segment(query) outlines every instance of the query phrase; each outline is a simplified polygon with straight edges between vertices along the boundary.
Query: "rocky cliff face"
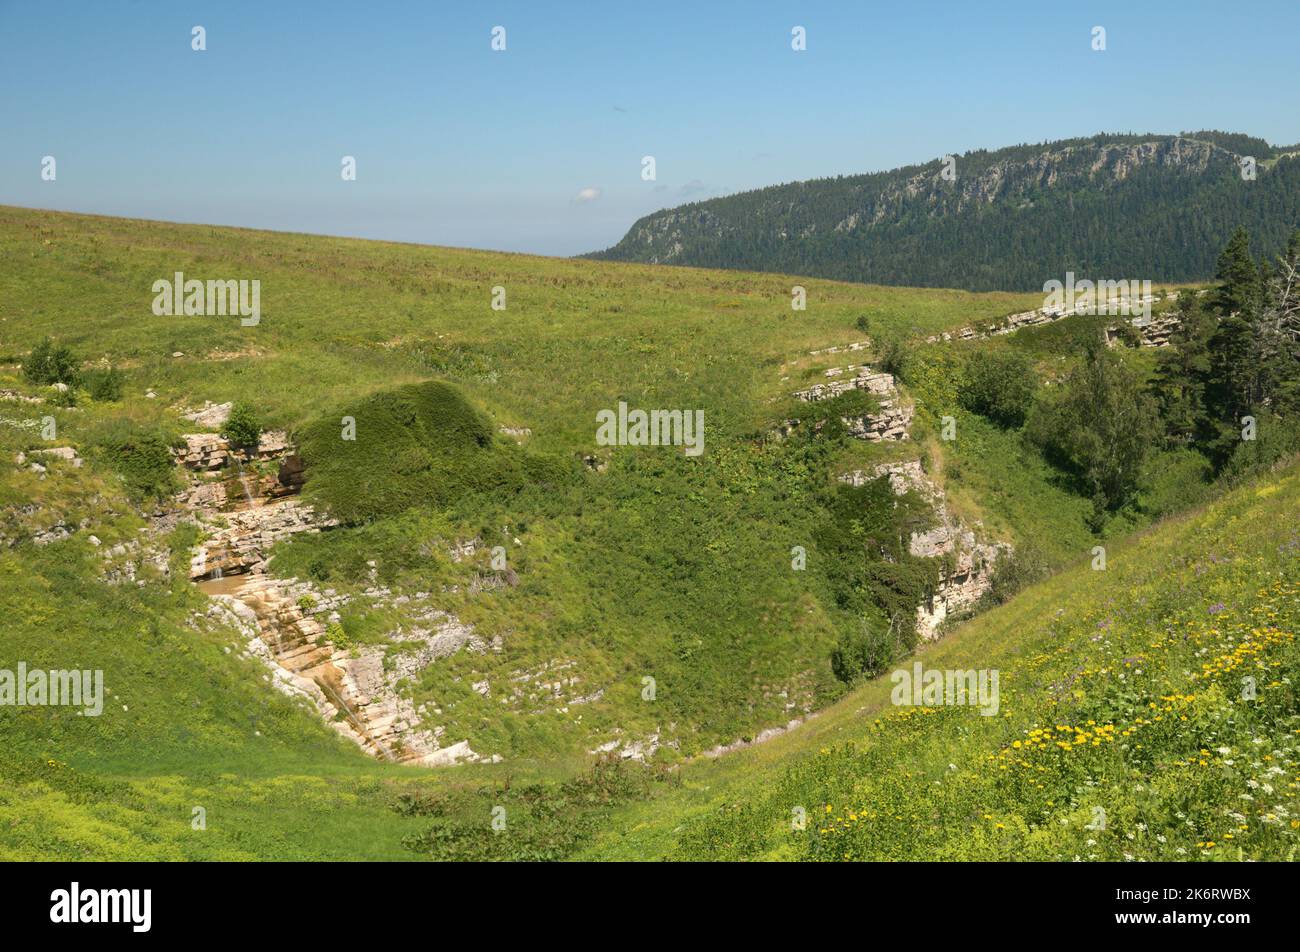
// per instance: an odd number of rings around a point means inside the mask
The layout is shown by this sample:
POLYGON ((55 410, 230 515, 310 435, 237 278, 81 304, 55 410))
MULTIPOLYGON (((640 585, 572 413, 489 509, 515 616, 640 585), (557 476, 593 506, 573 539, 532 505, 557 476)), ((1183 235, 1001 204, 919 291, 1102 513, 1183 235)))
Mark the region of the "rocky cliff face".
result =
MULTIPOLYGON (((900 397, 893 375, 864 366, 852 365, 845 368, 836 368, 826 371, 826 377, 838 378, 792 394, 798 399, 807 402, 826 400, 852 390, 865 390, 877 398, 878 410, 859 417, 844 418, 844 423, 855 437, 873 442, 907 440, 914 409, 900 397)), ((787 421, 787 426, 796 425, 798 421, 787 421)))
MULTIPOLYGON (((919 459, 882 464, 867 471, 857 470, 838 476, 839 481, 858 486, 871 479, 887 477, 896 496, 913 491, 927 501, 934 511, 936 526, 926 532, 913 534, 909 541, 909 552, 918 557, 943 559, 944 570, 933 596, 917 609, 916 623, 922 638, 935 638, 949 615, 972 608, 989 588, 996 560, 1012 551, 1007 544, 980 541, 973 528, 965 526, 949 512, 944 492, 925 472, 919 459)), ((902 396, 892 375, 863 364, 825 369, 826 382, 793 393, 794 398, 808 403, 825 400, 853 390, 866 390, 878 399, 877 410, 862 417, 843 420, 854 437, 872 442, 899 442, 908 440, 914 409, 902 396)), ((812 352, 810 356, 862 350, 868 342, 864 341, 812 352)), ((787 420, 781 430, 787 433, 799 424, 799 420, 787 420)))
MULTIPOLYGON (((444 729, 424 727, 428 709, 416 706, 401 690, 401 681, 418 675, 428 665, 461 649, 482 652, 492 648, 475 637, 471 627, 429 605, 414 614, 420 623, 393 634, 403 648, 389 664, 383 647, 365 646, 353 651, 339 650, 327 637, 327 622, 338 619, 337 610, 349 601, 348 597, 302 582, 254 574, 228 594, 214 594, 215 614, 225 614, 247 638, 246 654, 261 661, 268 669, 278 690, 308 701, 333 728, 372 755, 387 760, 435 766, 482 759, 463 741, 445 744, 444 729)), ((383 599, 388 593, 376 589, 367 595, 383 599)))
POLYGON ((1185 176, 1201 176, 1214 164, 1229 168, 1235 161, 1234 154, 1212 143, 1177 137, 1147 141, 1045 147, 1042 152, 1026 157, 1017 156, 995 161, 968 175, 958 170, 950 182, 943 177, 944 166, 916 173, 903 182, 887 186, 875 200, 843 217, 833 228, 840 233, 892 221, 921 209, 931 215, 950 215, 997 203, 1030 202, 1043 191, 1083 186, 1099 189, 1123 182, 1140 170, 1147 169, 1185 176))
POLYGON ((937 524, 926 532, 913 533, 909 541, 909 550, 913 556, 944 559, 944 568, 934 594, 917 608, 916 622, 919 634, 926 639, 936 638, 948 617, 974 607, 991 585, 993 570, 998 560, 1011 552, 1011 547, 1005 543, 981 542, 973 529, 965 526, 949 512, 943 490, 929 478, 918 459, 905 462, 882 464, 869 471, 856 470, 839 476, 839 481, 859 486, 870 479, 888 477, 892 491, 898 496, 910 491, 924 497, 933 508, 937 524))
MULTIPOLYGON (((400 597, 373 583, 361 595, 374 605, 404 604, 404 623, 387 638, 400 649, 390 653, 385 645, 339 646, 330 626, 340 622, 339 611, 352 597, 296 579, 279 579, 266 572, 274 545, 299 534, 324 532, 338 524, 297 497, 305 481, 303 465, 283 432, 265 432, 256 447, 233 447, 217 433, 188 433, 175 457, 186 476, 186 486, 176 499, 179 509, 159 517, 160 529, 186 518, 206 531, 192 555, 188 575, 213 597, 205 620, 234 626, 245 638, 244 656, 261 661, 274 688, 310 704, 332 728, 378 758, 431 766, 483 759, 465 741, 449 742, 443 728, 425 726, 429 711, 413 703, 401 685, 434 662, 462 650, 484 652, 502 647, 484 643, 467 624, 433 606, 429 592, 400 597)), ((219 426, 229 413, 229 405, 208 405, 186 416, 200 425, 219 426)), ((142 555, 125 553, 126 563, 113 563, 111 578, 132 578, 142 555)))

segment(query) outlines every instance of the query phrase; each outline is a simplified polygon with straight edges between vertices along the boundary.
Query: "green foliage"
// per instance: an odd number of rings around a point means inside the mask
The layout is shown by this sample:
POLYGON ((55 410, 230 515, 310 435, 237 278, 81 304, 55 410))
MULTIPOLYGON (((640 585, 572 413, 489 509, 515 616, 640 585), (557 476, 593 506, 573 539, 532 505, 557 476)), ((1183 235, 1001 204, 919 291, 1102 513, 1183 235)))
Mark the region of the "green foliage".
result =
POLYGON ((73 388, 79 381, 79 361, 68 346, 57 344, 48 335, 36 345, 23 363, 23 376, 31 383, 50 385, 58 383, 73 388))
POLYGON ((1219 255, 1216 264, 1215 277, 1220 283, 1215 299, 1216 308, 1224 315, 1244 311, 1256 303, 1260 290, 1260 276, 1258 268, 1250 254, 1250 237, 1245 227, 1238 226, 1219 255))
POLYGON ((422 832, 403 838, 404 848, 439 861, 557 861, 569 857, 595 835, 612 807, 644 801, 653 795, 657 787, 672 783, 674 778, 663 771, 613 758, 598 760, 589 770, 561 783, 533 783, 499 786, 476 791, 400 798, 392 807, 404 816, 437 817, 438 821, 422 832))
POLYGON ((531 486, 558 485, 574 481, 574 466, 495 442, 492 424, 452 386, 441 382, 428 382, 380 392, 308 424, 300 434, 300 453, 308 470, 308 493, 347 523, 361 523, 399 514, 416 506, 448 506, 471 494, 490 494, 499 498, 516 494, 531 486), (356 420, 356 440, 342 440, 341 418, 350 415, 356 420))
POLYGON ((983 607, 990 607, 1005 603, 1022 590, 1048 577, 1051 573, 1051 564, 1036 540, 1026 540, 1011 552, 1002 555, 994 566, 989 587, 982 597, 983 607))
POLYGON ((898 654, 899 647, 893 626, 882 626, 863 623, 844 632, 831 654, 831 666, 835 677, 847 685, 854 685, 863 679, 878 676, 898 654))
MULTIPOLYGON (((938 567, 935 560, 912 556, 908 543, 912 532, 928 528, 934 516, 928 506, 912 493, 896 498, 885 476, 859 486, 837 485, 826 507, 826 514, 813 536, 827 563, 826 573, 835 604, 869 628, 889 630, 896 651, 908 651, 916 644, 914 620, 916 606, 928 595, 937 581, 938 567)), ((853 642, 848 654, 861 658, 860 640, 853 642)))
POLYGON ((121 370, 112 367, 89 369, 82 374, 82 384, 93 399, 98 402, 114 402, 122 399, 125 383, 125 376, 121 370))
POLYGON ((1150 455, 1137 499, 1138 507, 1153 519, 1185 511, 1204 502, 1212 494, 1214 473, 1211 461, 1204 454, 1188 446, 1180 446, 1170 450, 1154 452, 1150 455))
POLYGON ((1165 431, 1173 444, 1194 443, 1222 470, 1229 468, 1237 479, 1249 465, 1267 466, 1287 452, 1291 443, 1287 424, 1276 425, 1300 412, 1300 231, 1294 233, 1274 267, 1256 266, 1250 255, 1250 236, 1239 227, 1219 256, 1217 275, 1221 282, 1210 300, 1212 312, 1188 294, 1179 299, 1184 324, 1171 339, 1171 347, 1160 357, 1152 388, 1161 409, 1165 431), (1269 422, 1269 447, 1243 445, 1247 418, 1269 422))
POLYGON ((1176 446, 1205 438, 1205 389, 1211 366, 1210 341, 1216 326, 1214 318, 1205 308, 1199 295, 1186 290, 1179 294, 1178 307, 1181 323, 1170 339, 1170 345, 1159 353, 1151 390, 1157 402, 1168 441, 1176 446))
POLYGON ((1256 423, 1256 437, 1252 440, 1236 440, 1232 450, 1221 469, 1221 474, 1229 483, 1237 483, 1254 474, 1265 471, 1300 451, 1300 419, 1295 416, 1281 416, 1271 413, 1263 413, 1256 423))
POLYGON ((956 413, 959 407, 958 385, 961 379, 963 363, 959 354, 947 347, 927 346, 909 348, 902 369, 903 379, 918 408, 922 410, 931 426, 938 425, 942 417, 956 413))
POLYGON ((815 432, 828 441, 842 440, 849 432, 844 421, 863 417, 877 411, 879 407, 879 398, 864 389, 851 389, 828 399, 798 404, 791 411, 801 422, 806 431, 815 432))
POLYGON ((131 498, 138 501, 167 499, 179 489, 175 461, 171 453, 172 442, 168 434, 160 429, 144 429, 123 420, 112 420, 92 435, 91 453, 119 476, 131 498))
POLYGON ((234 447, 257 447, 263 429, 255 410, 247 402, 239 401, 234 404, 228 418, 219 431, 234 447))
POLYGON ((892 374, 901 381, 908 381, 909 362, 912 358, 912 351, 906 342, 898 334, 890 334, 881 337, 876 343, 877 361, 880 369, 892 374))
POLYGON ((972 412, 978 413, 1004 426, 1018 427, 1022 424, 1035 396, 1036 378, 1033 364, 1028 358, 1013 352, 975 351, 967 362, 959 394, 961 405, 972 412))
POLYGON ((1097 344, 1052 394, 1035 404, 1026 428, 1029 439, 1076 474, 1094 504, 1099 520, 1104 512, 1115 511, 1131 500, 1139 485, 1145 459, 1158 429, 1158 417, 1154 401, 1144 392, 1139 379, 1119 355, 1097 344))

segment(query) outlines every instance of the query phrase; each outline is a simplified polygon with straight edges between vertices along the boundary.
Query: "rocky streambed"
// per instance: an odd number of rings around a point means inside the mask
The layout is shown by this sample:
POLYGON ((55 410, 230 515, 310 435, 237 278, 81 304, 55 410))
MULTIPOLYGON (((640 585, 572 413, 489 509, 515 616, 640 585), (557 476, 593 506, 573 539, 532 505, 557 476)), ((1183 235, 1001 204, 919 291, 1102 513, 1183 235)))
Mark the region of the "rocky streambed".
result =
MULTIPOLYGON (((427 709, 418 706, 402 691, 402 684, 438 659, 462 650, 487 651, 493 648, 476 637, 471 627, 429 603, 429 593, 416 593, 407 625, 389 635, 401 649, 389 657, 386 645, 339 647, 330 633, 340 620, 339 609, 354 598, 298 579, 279 579, 266 572, 273 545, 296 535, 326 531, 338 524, 298 497, 304 481, 303 466, 283 432, 265 433, 256 447, 236 448, 214 433, 189 434, 176 458, 187 474, 187 487, 177 500, 206 533, 190 560, 189 577, 213 600, 207 617, 235 626, 246 638, 245 654, 264 663, 277 690, 309 702, 333 728, 375 757, 399 762, 438 765, 483 759, 464 741, 448 743, 442 728, 424 726, 427 709)), ((359 596, 380 603, 392 593, 373 586, 359 596)))

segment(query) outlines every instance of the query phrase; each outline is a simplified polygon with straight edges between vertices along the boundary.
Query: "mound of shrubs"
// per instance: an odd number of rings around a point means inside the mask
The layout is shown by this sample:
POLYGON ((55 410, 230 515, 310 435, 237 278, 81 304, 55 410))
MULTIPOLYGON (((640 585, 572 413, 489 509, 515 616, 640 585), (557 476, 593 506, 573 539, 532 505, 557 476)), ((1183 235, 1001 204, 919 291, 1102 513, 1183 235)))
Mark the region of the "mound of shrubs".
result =
POLYGON ((110 366, 97 367, 83 371, 80 367, 80 360, 67 345, 57 344, 48 336, 35 346, 23 361, 22 374, 28 382, 40 385, 61 385, 67 390, 53 401, 58 405, 71 406, 76 404, 76 389, 83 389, 97 402, 110 402, 120 400, 124 392, 125 376, 122 371, 110 366))
POLYGON ((527 453, 516 447, 497 444, 490 420, 467 401, 456 388, 442 382, 424 382, 381 392, 316 419, 298 434, 299 451, 308 472, 307 493, 345 523, 365 523, 419 506, 446 507, 471 494, 510 495, 532 485, 561 483, 573 479, 573 467, 559 460, 527 453))
POLYGON ((1034 400, 1036 385, 1034 367, 1029 359, 1020 354, 977 351, 968 359, 959 391, 959 401, 965 409, 983 416, 1003 426, 1016 427, 1022 425, 1034 400))

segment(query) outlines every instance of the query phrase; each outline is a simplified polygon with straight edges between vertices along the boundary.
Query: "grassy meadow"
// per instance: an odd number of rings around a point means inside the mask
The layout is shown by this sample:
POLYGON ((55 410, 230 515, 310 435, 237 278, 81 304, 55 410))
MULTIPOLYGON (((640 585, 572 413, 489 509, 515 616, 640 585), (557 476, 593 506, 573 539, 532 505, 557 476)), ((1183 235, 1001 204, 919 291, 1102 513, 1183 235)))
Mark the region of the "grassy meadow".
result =
POLYGON ((0 665, 103 669, 110 696, 99 718, 56 708, 5 709, 0 716, 0 858, 180 859, 886 858, 1117 857, 1124 849, 1218 858, 1228 842, 1256 856, 1283 857, 1293 841, 1287 816, 1251 813, 1235 832, 1222 809, 1249 779, 1269 783, 1294 814, 1294 518, 1300 481, 1293 469, 1123 542, 1158 517, 1201 501, 1154 479, 1148 503, 1094 532, 1087 498, 1015 434, 957 406, 959 356, 973 349, 1023 349, 1046 378, 1071 361, 1071 322, 966 345, 916 346, 903 396, 919 409, 908 443, 871 445, 845 435, 835 405, 798 404, 789 394, 824 379, 825 369, 878 360, 872 350, 810 356, 814 350, 879 336, 910 340, 1036 307, 1042 296, 878 287, 768 275, 594 262, 0 208, 0 389, 47 401, 0 400, 0 665), (183 525, 161 539, 174 571, 122 585, 103 580, 105 550, 136 541, 173 488, 165 447, 193 427, 178 415, 207 401, 248 403, 265 426, 289 429, 308 463, 307 499, 343 518, 343 527, 277 545, 269 569, 354 595, 340 628, 354 642, 383 643, 404 619, 362 597, 368 584, 425 593, 502 650, 445 657, 406 686, 448 735, 503 762, 429 770, 376 763, 339 738, 312 712, 278 694, 184 572, 195 535, 183 525), (838 487, 837 473, 918 454, 964 520, 1066 572, 959 627, 918 655, 928 666, 1003 667, 1003 714, 884 712, 888 681, 849 689, 831 672, 830 653, 843 633, 925 593, 936 567, 906 555, 907 533, 925 518, 883 489, 838 487), (596 445, 596 412, 618 405, 705 410, 705 452, 596 445), (245 328, 236 317, 155 317, 151 285, 180 271, 188 277, 261 281, 261 323, 245 328), (18 366, 45 336, 70 347, 89 369, 108 363, 126 376, 120 399, 59 401, 24 380, 18 366), (570 665, 589 704, 506 703, 520 673, 541 677, 557 663, 570 665), (36 472, 8 461, 47 445, 37 427, 46 414, 87 463, 36 472), (1069 757, 1035 747, 1028 767, 1003 750, 1056 722, 1071 725, 1069 757), (714 761, 701 754, 810 712, 821 712, 790 734, 714 761), (599 744, 653 738, 653 767, 593 761, 599 744), (1228 687, 1237 667, 1262 665, 1258 705, 1235 705, 1228 687), (506 549, 515 583, 476 591, 495 545, 506 549), (1072 822, 1102 804, 1117 833, 1090 845, 1072 822), (866 538, 888 557, 863 563, 839 557, 866 538), (1195 812, 1174 802, 1192 776, 1199 786, 1195 812), (1112 548, 1105 573, 1087 567, 1092 546, 1112 548), (939 441, 938 420, 956 416, 958 441, 939 441), (62 524, 69 537, 37 546, 34 534, 62 524), (772 429, 793 415, 806 422, 787 440, 772 429), (795 805, 810 817, 800 836, 787 832, 795 805), (342 417, 356 419, 356 442, 336 438, 342 417), (792 285, 807 288, 807 310, 791 310, 792 285), (511 819, 501 836, 488 826, 496 806, 511 819), (807 549, 807 571, 792 571, 791 547, 807 549), (1244 648, 1233 668, 1197 674, 1244 648), (1142 794, 1124 789, 1136 770, 1148 777, 1142 794), (451 553, 469 539, 481 544, 468 560, 451 553))
POLYGON ((996 716, 983 716, 977 707, 895 707, 888 677, 857 690, 800 728, 764 744, 684 770, 682 785, 654 800, 621 808, 582 858, 893 860, 1292 860, 1300 843, 1300 646, 1295 642, 1300 613, 1300 466, 1293 464, 1189 515, 1173 518, 1110 548, 1105 570, 1082 565, 1028 589, 916 653, 927 669, 1000 668, 1001 702, 996 716), (1253 698, 1243 698, 1244 678, 1252 678, 1253 698), (807 817, 802 829, 795 824, 796 807, 807 817))

